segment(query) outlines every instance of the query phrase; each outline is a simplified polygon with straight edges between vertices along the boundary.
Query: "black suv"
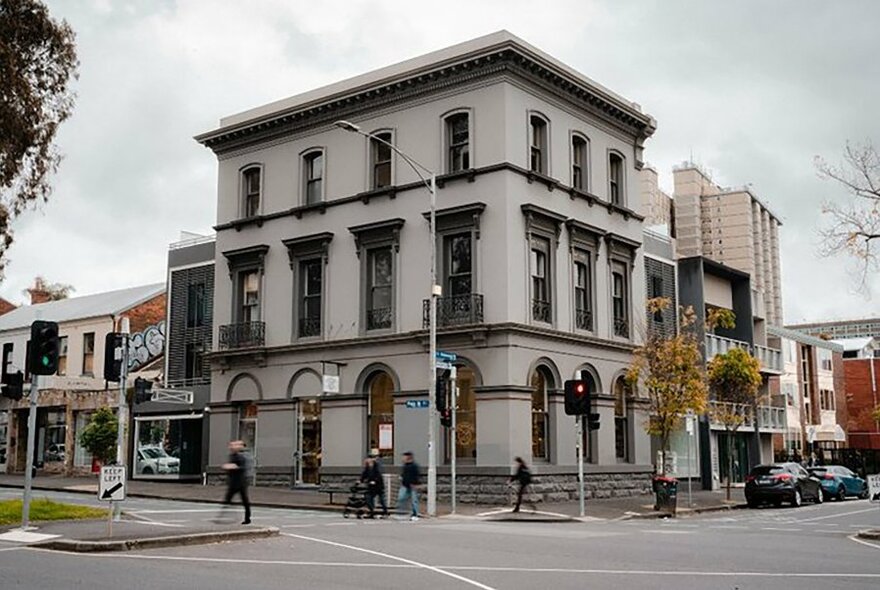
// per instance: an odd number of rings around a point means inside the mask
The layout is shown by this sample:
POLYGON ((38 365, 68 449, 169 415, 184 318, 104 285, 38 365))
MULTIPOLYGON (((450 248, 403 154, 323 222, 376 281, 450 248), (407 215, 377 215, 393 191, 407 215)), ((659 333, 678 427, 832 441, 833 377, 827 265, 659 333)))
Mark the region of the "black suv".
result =
POLYGON ((755 507, 761 503, 768 502, 778 506, 787 501, 796 507, 801 505, 804 500, 810 500, 816 503, 821 503, 823 499, 820 480, 809 473, 799 463, 776 463, 767 465, 759 465, 752 469, 746 479, 745 490, 746 501, 750 507, 755 507))

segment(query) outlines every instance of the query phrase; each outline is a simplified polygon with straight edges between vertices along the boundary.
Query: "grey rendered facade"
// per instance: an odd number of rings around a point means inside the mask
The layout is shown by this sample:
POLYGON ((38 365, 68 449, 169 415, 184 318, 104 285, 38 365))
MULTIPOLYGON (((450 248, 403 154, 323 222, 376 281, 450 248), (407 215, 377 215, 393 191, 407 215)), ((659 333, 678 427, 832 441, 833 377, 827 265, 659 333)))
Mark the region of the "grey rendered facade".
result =
MULTIPOLYGON (((641 217, 636 212, 643 143, 656 123, 637 107, 504 31, 221 120, 220 128, 197 137, 219 157, 217 238, 210 416, 210 468, 216 472, 229 439, 244 438, 254 448, 257 482, 282 484, 330 482, 355 476, 366 453, 375 448, 391 462, 408 449, 425 465, 429 410, 406 407, 406 401, 428 398, 428 336, 423 311, 429 288, 428 191, 406 163, 371 141, 336 128, 333 122, 346 118, 372 134, 382 134, 407 154, 438 173, 437 213, 440 348, 459 356, 459 428, 456 440, 462 501, 487 500, 502 489, 514 455, 535 463, 544 499, 564 499, 575 493, 576 422, 563 414, 562 381, 582 374, 593 380, 602 427, 589 437, 588 483, 597 496, 643 492, 651 469, 650 440, 644 433, 645 403, 627 391, 621 378, 645 329, 641 217), (339 375, 339 393, 323 393, 322 374, 339 375)), ((441 494, 451 443, 448 434, 438 429, 441 494)))

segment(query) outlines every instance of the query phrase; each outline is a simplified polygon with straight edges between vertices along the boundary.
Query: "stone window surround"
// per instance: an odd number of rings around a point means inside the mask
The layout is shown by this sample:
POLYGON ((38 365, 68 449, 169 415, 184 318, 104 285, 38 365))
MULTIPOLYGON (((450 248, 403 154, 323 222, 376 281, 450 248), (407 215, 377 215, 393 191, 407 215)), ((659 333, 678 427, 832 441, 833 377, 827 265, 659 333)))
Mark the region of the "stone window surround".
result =
POLYGON ((609 305, 610 331, 611 339, 629 341, 633 339, 633 320, 635 316, 632 309, 633 300, 632 295, 632 275, 634 268, 638 249, 641 245, 640 243, 620 235, 608 232, 604 236, 608 266, 609 305), (626 338, 614 334, 613 293, 613 273, 615 265, 623 266, 624 288, 624 304, 625 318, 628 323, 628 334, 626 338))
POLYGON ((392 219, 353 226, 348 228, 354 237, 356 254, 360 261, 359 302, 359 335, 393 333, 397 328, 398 302, 397 292, 400 285, 399 253, 400 241, 400 232, 405 222, 401 217, 392 219), (390 246, 392 255, 391 326, 386 329, 367 330, 367 307, 368 271, 369 258, 366 254, 368 249, 390 246))
POLYGON ((265 167, 263 163, 259 162, 251 162, 240 167, 238 171, 238 196, 237 200, 238 204, 238 219, 248 219, 261 216, 264 210, 265 192, 265 167), (247 173, 253 170, 258 170, 260 188, 259 192, 258 209, 256 216, 246 216, 247 207, 246 202, 247 193, 246 178, 247 173))
POLYGON ((292 276, 292 304, 293 310, 292 314, 291 337, 292 341, 303 340, 319 340, 323 339, 326 323, 327 295, 327 284, 328 278, 325 270, 329 260, 329 246, 334 236, 333 232, 323 232, 305 236, 283 240, 283 244, 287 249, 292 276), (320 257, 322 263, 321 288, 321 324, 320 335, 312 337, 299 337, 299 327, 300 301, 301 293, 299 288, 301 279, 300 262, 320 257))
MULTIPOLYGON (((478 242, 481 234, 481 217, 487 206, 485 202, 476 202, 442 209, 435 211, 436 225, 436 244, 438 276, 444 289, 444 297, 448 280, 445 241, 448 236, 463 233, 470 231, 472 237, 471 248, 471 259, 472 293, 481 293, 481 286, 479 268, 478 242)), ((424 212, 423 217, 430 222, 430 212, 424 212)))
POLYGON ((241 318, 240 313, 241 304, 240 281, 244 273, 257 271, 260 278, 260 296, 259 305, 261 319, 264 313, 265 303, 264 294, 266 293, 265 284, 265 259, 270 247, 266 244, 261 244, 223 252, 223 256, 227 259, 230 280, 233 284, 233 295, 231 299, 232 310, 231 323, 240 323, 241 318))
POLYGON ((606 155, 607 183, 607 202, 626 209, 628 201, 627 196, 627 160, 625 155, 617 149, 609 148, 606 155), (621 160, 621 170, 618 189, 619 199, 617 203, 613 203, 611 191, 611 158, 613 155, 621 160))
POLYGON ((606 235, 606 231, 602 229, 574 219, 567 219, 565 224, 568 231, 569 241, 570 266, 571 278, 571 307, 572 311, 571 332, 586 332, 595 334, 597 330, 597 313, 596 268, 597 268, 602 238, 606 235), (576 304, 574 290, 577 280, 575 263, 579 261, 588 261, 589 308, 593 313, 592 330, 582 330, 578 329, 575 315, 576 311, 576 304))
POLYGON ((327 166, 326 147, 322 146, 312 146, 301 151, 299 155, 300 168, 300 195, 299 202, 300 206, 310 206, 325 202, 326 198, 327 166), (316 203, 308 203, 308 167, 310 158, 314 157, 318 153, 322 159, 322 172, 320 197, 316 203))
POLYGON ((584 133, 573 129, 570 133, 569 145, 570 153, 570 185, 575 190, 587 193, 591 193, 592 187, 592 169, 591 142, 589 137, 584 133), (581 163, 582 181, 583 186, 579 187, 575 185, 574 171, 575 155, 574 144, 576 140, 580 140, 584 142, 585 146, 584 162, 581 163))
POLYGON ((551 155, 551 149, 552 139, 550 119, 540 111, 532 109, 528 109, 526 113, 527 134, 526 169, 535 174, 547 177, 552 177, 552 172, 550 165, 552 160, 551 155), (533 170, 531 165, 532 159, 533 133, 532 118, 537 118, 544 122, 544 144, 542 147, 540 166, 541 170, 533 170))
POLYGON ((468 143, 469 165, 466 170, 471 170, 476 167, 475 162, 474 111, 473 107, 460 107, 444 112, 440 117, 441 156, 439 161, 441 162, 441 169, 447 174, 458 174, 465 171, 464 170, 452 172, 449 156, 449 119, 455 115, 466 114, 468 118, 468 143))
POLYGON ((534 297, 531 276, 531 256, 532 246, 536 238, 546 240, 548 244, 547 261, 547 274, 548 302, 550 306, 550 320, 549 325, 555 326, 556 322, 557 299, 557 290, 555 286, 556 270, 556 260, 555 253, 558 247, 561 230, 561 224, 566 220, 564 216, 538 206, 530 204, 522 204, 521 209, 525 218, 525 235, 527 248, 526 267, 527 290, 528 296, 526 304, 528 323, 541 325, 545 323, 534 320, 532 310, 532 301, 534 297))

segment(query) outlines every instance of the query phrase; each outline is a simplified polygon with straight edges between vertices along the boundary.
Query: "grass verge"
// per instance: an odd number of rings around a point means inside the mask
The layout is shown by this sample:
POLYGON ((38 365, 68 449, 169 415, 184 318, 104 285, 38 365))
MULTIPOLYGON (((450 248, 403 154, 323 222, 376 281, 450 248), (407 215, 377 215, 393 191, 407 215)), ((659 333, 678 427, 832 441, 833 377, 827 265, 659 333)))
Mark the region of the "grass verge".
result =
MULTIPOLYGON (((107 517, 108 511, 104 509, 95 508, 87 506, 61 503, 44 498, 33 498, 30 504, 30 521, 74 520, 93 519, 107 517)), ((21 522, 22 508, 22 500, 0 501, 0 525, 17 524, 21 522)))

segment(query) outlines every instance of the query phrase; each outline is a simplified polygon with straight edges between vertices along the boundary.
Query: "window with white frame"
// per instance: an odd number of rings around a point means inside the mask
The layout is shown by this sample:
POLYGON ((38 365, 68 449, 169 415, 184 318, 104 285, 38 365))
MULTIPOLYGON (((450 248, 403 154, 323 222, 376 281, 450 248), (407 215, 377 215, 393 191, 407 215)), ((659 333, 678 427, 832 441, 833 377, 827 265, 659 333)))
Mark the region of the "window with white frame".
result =
POLYGON ((470 129, 469 114, 466 112, 461 112, 450 115, 445 119, 446 133, 447 161, 447 172, 451 173, 469 169, 471 167, 470 156, 470 129))
POLYGON ((548 261, 550 250, 550 245, 547 239, 540 237, 533 237, 531 247, 530 266, 532 293, 532 319, 549 324, 552 316, 551 301, 551 285, 548 261))
POLYGON ((322 202, 324 199, 324 154, 322 150, 314 150, 307 153, 303 156, 304 200, 304 204, 310 205, 322 202))
POLYGON ((629 330, 626 276, 623 268, 615 264, 615 268, 612 272, 612 291, 613 325, 614 335, 625 338, 629 337, 629 330))
POLYGON ((574 261, 574 291, 576 328, 583 330, 593 331, 592 296, 592 275, 590 257, 590 253, 576 253, 574 261))
POLYGON ((388 245, 382 247, 369 249, 367 253, 368 257, 367 314, 367 330, 387 329, 392 327, 393 300, 392 296, 393 278, 393 260, 392 247, 388 245))
POLYGON ((256 166, 245 169, 242 173, 242 217, 247 218, 257 216, 260 212, 261 190, 262 181, 261 176, 261 168, 256 166))
POLYGON ((260 272, 257 270, 248 270, 239 274, 239 299, 240 303, 239 314, 239 323, 245 324, 260 321, 260 272))
POLYGON ((319 257, 299 260, 299 295, 298 336, 302 338, 319 336, 321 332, 323 278, 323 259, 319 257))

